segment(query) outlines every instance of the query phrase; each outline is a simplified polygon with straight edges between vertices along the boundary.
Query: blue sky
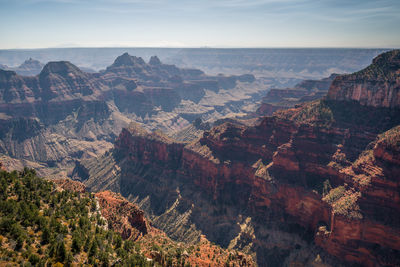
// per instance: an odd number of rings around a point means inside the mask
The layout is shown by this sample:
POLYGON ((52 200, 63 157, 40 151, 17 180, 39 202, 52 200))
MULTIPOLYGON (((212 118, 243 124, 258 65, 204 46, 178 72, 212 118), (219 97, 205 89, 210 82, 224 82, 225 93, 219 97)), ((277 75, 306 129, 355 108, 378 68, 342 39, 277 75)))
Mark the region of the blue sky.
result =
POLYGON ((400 47, 400 0, 383 0, 379 1, 361 0, 232 0, 66 0, 0 0, 0 48, 34 48, 79 46, 84 47, 107 47, 111 46, 128 47, 252 47, 379 47, 396 48, 400 47))

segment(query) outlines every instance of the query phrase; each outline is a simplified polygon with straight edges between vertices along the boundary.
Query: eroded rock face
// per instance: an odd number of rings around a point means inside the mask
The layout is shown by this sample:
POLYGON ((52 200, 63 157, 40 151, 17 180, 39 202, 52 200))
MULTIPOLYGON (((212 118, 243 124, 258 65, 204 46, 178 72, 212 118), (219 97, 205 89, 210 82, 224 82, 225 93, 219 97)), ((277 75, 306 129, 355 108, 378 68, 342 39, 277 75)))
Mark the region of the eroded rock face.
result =
MULTIPOLYGON (((86 73, 67 61, 50 62, 44 66, 39 75, 30 77, 21 76, 13 71, 0 70, 0 119, 2 123, 0 127, 0 152, 15 158, 34 161, 40 161, 53 167, 70 166, 75 160, 93 157, 112 147, 112 142, 122 129, 127 126, 132 117, 141 120, 158 113, 164 114, 173 111, 185 99, 191 99, 198 102, 205 94, 205 90, 217 91, 222 88, 218 81, 229 80, 229 84, 240 82, 251 82, 253 75, 217 77, 205 75, 202 71, 193 69, 181 69, 173 65, 164 64, 155 56, 147 63, 141 58, 123 54, 105 71, 100 73, 86 73)), ((192 120, 208 111, 207 107, 199 112, 181 119, 179 113, 172 113, 176 118, 178 129, 188 124, 187 120, 192 120)), ((189 104, 185 103, 184 112, 189 104)), ((31 65, 36 62, 25 62, 31 65)), ((173 118, 167 114, 172 122, 173 118)))
POLYGON ((84 193, 86 192, 86 188, 84 184, 78 181, 76 181, 69 179, 51 179, 51 181, 64 190, 72 191, 75 192, 80 193, 84 193))
MULTIPOLYGON (((124 239, 131 239, 136 240, 139 238, 144 236, 152 231, 157 231, 151 227, 149 223, 144 217, 144 213, 134 204, 129 202, 119 194, 108 191, 103 191, 95 194, 98 202, 101 214, 107 221, 113 230, 121 234, 124 239)), ((86 188, 83 183, 69 179, 51 179, 52 182, 56 184, 56 186, 62 189, 79 193, 86 193, 86 188)))
MULTIPOLYGON (((94 194, 98 204, 96 209, 105 221, 106 225, 103 227, 109 227, 114 231, 121 234, 122 238, 134 241, 140 252, 150 259, 160 264, 166 263, 166 251, 179 251, 180 254, 178 258, 179 262, 175 259, 172 264, 175 266, 180 265, 182 261, 194 265, 203 267, 212 266, 224 266, 227 261, 238 266, 256 266, 255 262, 249 255, 230 249, 223 249, 213 244, 202 235, 198 243, 192 244, 179 243, 170 239, 164 232, 152 226, 150 222, 145 218, 144 213, 137 205, 130 202, 119 194, 109 191, 103 191, 94 194)), ((68 179, 50 179, 57 185, 56 190, 69 190, 80 194, 85 192, 85 186, 81 182, 68 179)), ((90 212, 96 212, 94 209, 90 212)), ((0 168, 2 167, 0 162, 0 168)))
POLYGON ((260 107, 257 109, 256 114, 260 116, 271 115, 277 110, 290 108, 302 103, 316 100, 325 97, 332 82, 334 78, 338 76, 337 74, 331 74, 329 77, 318 80, 305 80, 299 83, 292 88, 286 88, 280 89, 272 88, 262 100, 260 107))
POLYGON ((38 77, 40 85, 43 91, 41 99, 48 100, 55 98, 70 99, 79 96, 85 96, 92 95, 95 91, 100 89, 100 84, 91 79, 88 74, 84 73, 77 66, 65 61, 58 62, 50 62, 45 65, 38 77))
MULTIPOLYGON (((361 102, 350 102, 327 99, 304 104, 288 110, 276 112, 274 116, 265 118, 255 126, 227 122, 206 131, 198 141, 185 146, 163 137, 159 134, 149 134, 135 127, 124 130, 116 141, 114 154, 121 170, 118 177, 122 193, 138 201, 153 217, 156 224, 168 231, 179 231, 186 239, 200 231, 219 244, 241 247, 256 253, 259 265, 267 265, 276 261, 294 264, 298 249, 309 251, 308 258, 315 256, 315 247, 305 246, 301 239, 310 241, 338 259, 367 266, 398 266, 400 257, 400 222, 397 217, 400 211, 399 180, 399 110, 394 107, 370 107, 361 102), (271 235, 287 236, 290 246, 281 238, 275 239, 271 235), (275 247, 276 258, 271 257, 271 247, 275 247), (243 216, 250 218, 251 223, 244 223, 243 216), (182 215, 186 221, 177 220, 182 215)), ((390 79, 393 68, 385 68, 381 76, 390 79)), ((322 260, 326 263, 337 265, 329 256, 323 255, 322 260)), ((360 75, 358 84, 364 84, 360 75)))
MULTIPOLYGON (((399 257, 399 235, 398 154, 399 110, 394 107, 373 107, 360 102, 339 101, 330 99, 308 103, 263 119, 255 126, 230 122, 224 123, 205 132, 200 139, 187 145, 174 141, 160 133, 150 133, 133 124, 122 131, 115 143, 115 150, 99 161, 93 170, 85 166, 80 166, 92 188, 103 189, 111 187, 136 203, 147 212, 156 225, 176 239, 187 242, 199 242, 203 233, 211 240, 227 247, 239 248, 247 252, 254 253, 260 265, 295 264, 299 262, 310 264, 321 255, 324 263, 337 266, 339 260, 371 266, 378 265, 397 266, 399 257), (337 258, 329 257, 324 251, 337 258)), ((137 67, 143 67, 141 71, 151 73, 148 64, 124 55, 113 67, 132 66, 131 71, 138 75, 137 67)), ((135 82, 138 86, 131 91, 145 93, 145 86, 135 82)), ((24 129, 24 122, 14 124, 15 129, 24 129)), ((385 72, 378 77, 387 77, 390 81, 390 75, 385 72)), ((153 84, 160 82, 149 78, 148 82, 153 84)), ((91 114, 88 110, 82 109, 81 114, 91 114)), ((223 83, 230 84, 232 79, 226 79, 223 83)), ((5 81, 14 75, 7 73, 5 81)), ((392 67, 383 70, 392 73, 392 67)), ((364 84, 360 76, 357 83, 364 84)), ((173 73, 175 68, 166 66, 173 73)))
POLYGON ((280 102, 284 101, 285 98, 300 98, 308 94, 308 91, 303 89, 295 89, 289 88, 287 89, 271 89, 268 93, 265 100, 266 100, 273 103, 276 102, 280 102))
POLYGON ((331 219, 331 230, 319 229, 315 241, 331 253, 337 255, 344 255, 347 260, 360 262, 365 265, 372 266, 377 263, 381 265, 390 265, 397 266, 400 262, 400 223, 398 215, 400 211, 400 198, 398 190, 399 180, 399 168, 398 155, 400 131, 398 126, 378 136, 359 157, 353 164, 340 170, 338 175, 347 183, 346 187, 338 188, 325 197, 323 201, 333 202, 333 213, 331 219), (349 211, 357 213, 349 214, 349 211), (353 220, 348 219, 355 216, 353 220))
POLYGON ((363 105, 376 107, 399 108, 400 106, 400 50, 393 50, 380 55, 375 58, 370 66, 358 72, 347 75, 341 75, 335 78, 330 88, 328 95, 328 99, 343 101, 356 101, 363 105))
MULTIPOLYGON (((205 94, 205 90, 210 90, 216 92, 222 89, 232 89, 240 82, 253 83, 255 80, 254 76, 249 74, 238 76, 209 76, 200 70, 194 69, 183 69, 179 68, 174 65, 163 64, 156 56, 151 57, 148 64, 142 59, 125 53, 117 58, 112 65, 107 68, 101 75, 102 79, 111 83, 114 88, 116 97, 118 98, 118 102, 117 106, 122 110, 126 110, 126 105, 122 101, 124 97, 133 98, 133 94, 144 94, 140 96, 148 103, 150 107, 157 106, 161 106, 164 111, 171 111, 183 99, 193 101, 197 103, 205 94), (137 90, 126 92, 122 92, 123 87, 126 87, 125 82, 119 82, 121 78, 134 81, 138 88, 137 90), (120 98, 120 94, 125 96, 120 98)), ((147 114, 153 110, 145 108, 147 114)), ((137 109, 138 114, 143 114, 137 109)))
POLYGON ((0 70, 0 101, 8 103, 19 103, 23 102, 32 101, 37 98, 38 98, 41 92, 38 81, 37 77, 22 77, 18 75, 13 71, 4 70, 0 70))
MULTIPOLYGON (((399 171, 396 148, 382 148, 383 141, 377 142, 372 153, 376 161, 361 164, 359 158, 366 153, 365 148, 377 138, 377 133, 359 131, 360 124, 355 129, 342 128, 335 125, 324 127, 296 122, 278 117, 267 118, 257 126, 251 127, 226 123, 214 128, 203 136, 198 142, 185 146, 169 141, 156 138, 147 138, 137 130, 124 130, 116 141, 115 148, 120 159, 126 160, 147 170, 158 169, 157 173, 165 179, 176 179, 200 188, 215 203, 223 203, 229 209, 233 206, 243 211, 257 221, 273 218, 271 222, 278 221, 285 224, 294 224, 309 230, 315 243, 332 255, 349 262, 356 262, 370 266, 377 264, 397 266, 400 241, 400 222, 396 221, 400 206, 397 189, 398 181, 385 182, 386 178, 392 180, 399 171), (376 166, 381 166, 379 178, 370 178, 376 166), (379 209, 386 210, 385 215, 379 213, 379 209), (388 163, 375 163, 382 160, 388 163), (379 245, 379 252, 374 250, 379 245)), ((213 230, 201 224, 201 219, 196 219, 193 214, 192 221, 213 240, 223 243, 228 241, 222 238, 213 230)), ((135 184, 140 175, 125 173, 121 181, 128 188, 130 184, 135 184)), ((253 237, 250 243, 266 242, 253 237)), ((259 257, 266 252, 258 248, 259 257)), ((127 188, 124 194, 130 194, 127 188)), ((398 132, 398 127, 391 131, 398 132)), ((209 218, 211 224, 215 219, 209 218)), ((226 223, 230 220, 225 217, 226 223)))
POLYGON ((30 58, 26 60, 22 63, 22 64, 16 67, 9 67, 6 65, 0 64, 0 69, 6 70, 13 71, 20 75, 25 76, 34 76, 39 74, 44 66, 44 64, 34 59, 30 58))
POLYGON ((124 239, 131 239, 135 240, 149 232, 150 225, 149 224, 144 217, 143 211, 138 208, 135 204, 130 203, 125 199, 119 195, 115 193, 108 191, 103 191, 95 194, 99 204, 102 212, 102 216, 106 218, 111 224, 113 229, 121 234, 124 239))
MULTIPOLYGON (((289 121, 270 118, 254 128, 225 123, 205 134, 199 142, 186 146, 163 139, 156 134, 149 134, 136 128, 125 129, 116 141, 115 150, 119 164, 120 189, 123 194, 138 200, 142 208, 154 216, 154 223, 173 237, 186 242, 193 242, 198 239, 199 232, 204 234, 213 241, 225 246, 240 248, 252 253, 257 252, 258 263, 262 266, 283 261, 291 262, 287 257, 297 253, 294 247, 301 247, 303 252, 316 249, 304 244, 299 235, 303 235, 320 222, 329 219, 328 206, 321 201, 320 196, 298 185, 282 184, 271 178, 266 165, 272 160, 273 151, 290 140, 291 132, 296 131, 296 126, 289 121), (283 223, 293 224, 294 233, 290 234, 277 226, 283 223), (288 236, 287 242, 278 238, 264 239, 270 234, 274 236, 288 236), (287 135, 278 135, 278 130, 272 131, 269 127, 278 129, 287 135), (267 227, 263 224, 268 220, 267 227), (179 233, 178 237, 172 233, 179 233)), ((333 262, 327 255, 324 262, 333 262)), ((88 179, 93 180, 93 172, 88 179)), ((304 257, 300 261, 308 261, 304 257)))

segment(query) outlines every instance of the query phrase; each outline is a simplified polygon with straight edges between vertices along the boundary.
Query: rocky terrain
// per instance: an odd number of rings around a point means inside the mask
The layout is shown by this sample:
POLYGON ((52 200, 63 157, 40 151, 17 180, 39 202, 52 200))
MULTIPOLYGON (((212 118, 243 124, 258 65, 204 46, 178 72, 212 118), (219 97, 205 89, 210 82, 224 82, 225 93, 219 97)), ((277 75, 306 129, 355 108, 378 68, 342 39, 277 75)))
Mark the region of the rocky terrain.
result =
POLYGON ((358 72, 348 75, 343 75, 334 81, 328 95, 328 99, 344 101, 356 101, 363 105, 378 107, 399 108, 400 104, 400 92, 399 94, 400 83, 399 76, 400 72, 398 68, 400 61, 400 53, 397 49, 395 52, 383 54, 375 58, 372 65, 358 72))
MULTIPOLYGON (((201 116, 208 120, 214 120, 223 117, 227 114, 243 114, 242 109, 250 103, 255 102, 254 95, 261 95, 267 89, 259 84, 252 75, 210 76, 197 69, 182 69, 175 66, 164 64, 154 55, 147 63, 141 58, 125 53, 116 59, 106 70, 96 73, 86 73, 68 61, 48 62, 37 76, 22 76, 11 70, 0 70, 0 152, 9 170, 24 165, 32 167, 40 165, 40 174, 62 176, 70 174, 76 160, 80 160, 95 157, 112 148, 112 143, 123 127, 127 126, 131 120, 144 124, 149 129, 161 129, 170 134, 190 126, 192 121, 201 116), (210 96, 214 99, 215 104, 207 100, 210 96)), ((24 65, 34 65, 33 60, 28 60, 24 65)))
POLYGON ((21 172, 12 172, 0 171, 1 188, 0 211, 0 265, 9 266, 19 265, 40 266, 52 265, 59 266, 93 265, 114 266, 256 266, 251 257, 235 250, 227 250, 213 244, 203 237, 199 243, 191 246, 173 241, 161 231, 153 227, 149 221, 145 219, 143 211, 119 195, 108 191, 96 193, 88 193, 82 183, 68 179, 54 179, 47 181, 36 176, 34 171, 26 168, 21 172))
POLYGON ((177 266, 183 261, 185 265, 198 266, 224 266, 228 265, 249 266, 256 266, 254 260, 249 256, 243 253, 230 249, 223 249, 207 240, 203 235, 198 242, 193 244, 179 243, 170 239, 165 233, 155 228, 146 219, 143 211, 139 209, 136 205, 129 202, 120 195, 109 191, 104 191, 95 194, 97 200, 103 217, 108 221, 112 229, 120 234, 125 239, 133 240, 141 247, 143 252, 148 258, 153 259, 157 262, 165 263, 161 265, 171 266, 167 259, 175 257, 177 259, 172 260, 172 265, 177 266))
MULTIPOLYGON (((207 75, 201 70, 162 63, 158 57, 152 56, 147 62, 140 58, 124 53, 105 69, 94 73, 86 72, 67 61, 48 62, 36 76, 22 76, 11 70, 0 70, 0 148, 2 167, 8 170, 21 169, 25 166, 35 168, 41 176, 49 177, 67 190, 83 193, 88 190, 96 193, 101 214, 122 237, 139 242, 143 256, 167 265, 169 260, 178 264, 182 259, 195 266, 223 265, 232 261, 237 265, 252 265, 254 260, 261 266, 337 266, 355 264, 370 266, 399 266, 400 237, 398 177, 400 172, 398 155, 400 115, 398 103, 400 66, 399 51, 395 50, 379 55, 370 66, 356 73, 329 77, 321 80, 305 80, 294 87, 270 90, 257 114, 273 116, 247 119, 255 114, 257 103, 271 86, 277 87, 299 77, 291 74, 280 81, 248 75, 207 75), (83 181, 86 187, 73 181, 62 179, 67 176, 83 181), (277 107, 288 109, 276 111, 277 107)), ((283 61, 290 69, 290 52, 283 61)), ((16 253, 18 259, 26 254, 16 253)), ((239 64, 235 68, 249 68, 239 64)), ((88 260, 83 253, 80 259, 88 260)))
POLYGON ((287 109, 293 107, 298 104, 315 100, 320 99, 327 95, 330 86, 332 82, 338 75, 336 74, 331 74, 328 78, 324 78, 320 80, 305 80, 297 84, 292 88, 271 88, 265 97, 262 98, 260 107, 257 109, 256 114, 260 116, 265 115, 272 115, 276 111, 282 109, 287 109))
POLYGON ((302 104, 290 109, 275 112, 272 116, 248 123, 239 123, 229 120, 204 132, 199 139, 189 142, 174 140, 160 132, 151 133, 134 123, 123 129, 116 141, 113 150, 98 158, 79 162, 73 173, 75 178, 80 177, 90 190, 97 191, 108 189, 119 193, 142 208, 157 227, 166 232, 171 238, 188 243, 198 241, 202 235, 223 247, 236 248, 252 254, 260 266, 334 266, 358 264, 365 266, 398 266, 400 262, 400 224, 398 216, 400 210, 399 181, 399 140, 400 111, 397 104, 399 72, 399 50, 394 50, 378 56, 368 68, 354 74, 337 76, 330 87, 327 98, 302 104))

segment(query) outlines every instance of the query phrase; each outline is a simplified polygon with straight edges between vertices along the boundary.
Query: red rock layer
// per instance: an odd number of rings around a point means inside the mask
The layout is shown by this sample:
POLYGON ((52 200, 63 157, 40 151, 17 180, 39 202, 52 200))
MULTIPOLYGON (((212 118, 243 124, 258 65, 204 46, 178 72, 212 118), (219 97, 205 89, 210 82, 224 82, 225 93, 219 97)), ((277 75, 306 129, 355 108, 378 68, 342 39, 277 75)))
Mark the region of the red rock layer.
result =
MULTIPOLYGON (((188 253, 189 245, 178 243, 173 241, 163 232, 151 226, 151 225, 144 216, 144 212, 135 204, 128 201, 119 194, 108 191, 103 191, 95 194, 95 196, 98 201, 101 214, 107 221, 113 230, 121 234, 124 239, 131 239, 137 241, 141 248, 141 252, 151 259, 165 266, 165 259, 162 259, 162 252, 154 251, 155 246, 163 247, 169 249, 178 249, 184 252, 183 255, 185 262, 195 266, 207 267, 208 266, 225 266, 225 263, 229 258, 232 263, 238 266, 255 266, 253 259, 248 255, 236 251, 223 249, 211 243, 203 236, 196 245, 197 249, 188 253)), ((53 182, 60 188, 80 193, 85 193, 85 187, 82 183, 68 179, 54 179, 53 182)), ((174 266, 179 264, 176 261, 174 266)))
POLYGON ((78 181, 76 181, 69 179, 52 179, 51 181, 64 190, 73 191, 73 192, 82 193, 86 192, 86 190, 85 185, 78 181))
POLYGON ((124 239, 131 239, 135 240, 144 235, 148 233, 150 229, 150 225, 144 217, 144 212, 138 208, 135 204, 129 202, 121 196, 115 193, 108 191, 103 191, 95 194, 101 209, 102 216, 111 224, 113 230, 120 233, 124 239))
POLYGON ((228 123, 215 127, 197 142, 184 147, 173 142, 145 136, 139 129, 124 130, 116 141, 115 147, 121 157, 127 157, 132 161, 173 171, 212 195, 214 200, 220 201, 230 184, 235 184, 244 192, 231 192, 241 205, 245 205, 254 215, 262 218, 265 208, 280 215, 283 223, 288 217, 315 233, 315 242, 331 254, 347 261, 360 263, 369 266, 398 264, 400 248, 400 223, 397 218, 400 211, 398 188, 399 159, 397 153, 378 142, 373 152, 376 161, 364 164, 358 163, 365 147, 376 139, 377 133, 360 131, 360 126, 353 128, 342 128, 334 125, 321 127, 308 123, 300 123, 274 116, 265 118, 258 126, 250 127, 228 123), (368 173, 363 175, 372 180, 367 187, 357 174, 350 173, 349 169, 368 173), (375 177, 368 172, 378 167, 382 169, 383 175, 375 177), (377 214, 380 209, 386 210, 386 216, 377 214), (377 161, 386 161, 380 164, 377 161))

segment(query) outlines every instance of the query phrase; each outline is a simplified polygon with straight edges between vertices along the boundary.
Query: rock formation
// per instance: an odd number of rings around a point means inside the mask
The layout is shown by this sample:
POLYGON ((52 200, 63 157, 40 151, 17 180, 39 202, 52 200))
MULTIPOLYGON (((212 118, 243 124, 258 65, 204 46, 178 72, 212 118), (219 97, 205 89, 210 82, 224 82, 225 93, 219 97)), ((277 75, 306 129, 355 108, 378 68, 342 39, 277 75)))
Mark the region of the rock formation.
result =
POLYGON ((371 76, 365 70, 352 75, 336 77, 329 91, 328 98, 303 104, 291 109, 277 112, 271 117, 264 118, 254 126, 227 122, 206 131, 200 139, 189 144, 177 142, 159 133, 149 133, 134 124, 123 130, 116 141, 114 150, 98 163, 90 161, 86 164, 86 183, 92 191, 112 187, 136 203, 148 213, 156 226, 170 234, 172 238, 187 242, 199 240, 201 233, 222 246, 238 248, 254 254, 260 266, 303 264, 307 265, 321 263, 334 266, 357 263, 366 266, 398 266, 400 262, 400 223, 397 218, 400 211, 399 180, 399 139, 400 111, 396 105, 396 99, 391 97, 398 87, 396 80, 399 72, 397 56, 399 52, 395 50, 379 56, 366 70, 380 69, 379 78, 381 100, 373 94, 369 85, 364 87, 364 77, 368 81, 371 76), (344 99, 336 96, 346 96, 349 88, 361 88, 360 95, 371 98, 344 99), (95 166, 106 161, 112 164, 106 170, 95 166), (357 79, 348 79, 342 88, 337 86, 346 77, 357 77, 357 79))
POLYGON ((20 75, 25 76, 34 76, 40 73, 44 66, 44 64, 37 60, 30 58, 26 60, 21 64, 21 65, 15 68, 13 68, 14 71, 20 75))
POLYGON ((339 75, 336 74, 331 74, 328 78, 324 78, 320 80, 305 80, 299 83, 292 88, 286 88, 282 89, 274 88, 270 89, 266 96, 261 99, 261 104, 256 113, 258 116, 267 115, 272 115, 276 110, 283 109, 287 109, 293 107, 298 104, 315 100, 323 98, 327 93, 332 81, 339 75))
POLYGON ((150 231, 150 227, 149 223, 145 220, 143 211, 142 211, 135 205, 129 202, 122 197, 115 193, 108 191, 104 191, 95 194, 99 204, 102 212, 102 216, 108 220, 112 228, 113 229, 121 234, 124 239, 130 239, 136 240, 141 236, 145 235, 150 231))
MULTIPOLYGON (((213 108, 187 109, 196 104, 191 100, 199 102, 208 90, 216 91, 231 86, 235 87, 237 83, 251 83, 254 79, 253 75, 231 76, 209 76, 197 69, 181 69, 173 65, 164 64, 155 56, 147 64, 142 58, 131 56, 126 53, 117 58, 114 63, 101 73, 86 73, 68 61, 48 62, 37 76, 22 76, 11 70, 0 70, 0 153, 18 159, 30 161, 38 161, 53 167, 67 168, 66 172, 70 171, 74 161, 97 156, 112 147, 112 142, 122 129, 133 119, 143 122, 153 115, 161 114, 159 120, 155 119, 154 128, 161 125, 174 130, 179 130, 201 115, 210 112, 213 108), (166 125, 165 119, 178 125, 166 125), (230 80, 228 85, 223 81, 230 80)), ((37 64, 31 60, 24 65, 37 64)))
MULTIPOLYGON (((144 213, 137 205, 128 201, 119 194, 108 191, 104 191, 93 194, 98 204, 98 209, 102 217, 107 223, 109 228, 118 233, 120 233, 123 239, 134 241, 139 250, 150 259, 164 266, 169 265, 166 262, 168 256, 177 257, 173 261, 174 267, 183 262, 189 263, 194 266, 200 266, 204 267, 211 266, 224 266, 228 263, 240 266, 255 266, 256 264, 250 256, 232 249, 223 249, 207 240, 203 235, 196 244, 184 244, 173 241, 163 232, 152 226, 150 222, 145 218, 144 213)), ((51 181, 55 183, 60 190, 66 190, 81 193, 85 193, 85 187, 82 183, 68 179, 52 179, 51 181)))
POLYGON ((39 74, 44 66, 44 64, 37 60, 30 58, 26 60, 23 63, 17 67, 9 67, 5 65, 0 64, 0 69, 4 70, 8 70, 15 71, 18 75, 27 76, 34 76, 39 74))
POLYGON ((400 50, 395 50, 380 55, 373 60, 373 64, 358 72, 348 75, 342 75, 334 79, 328 95, 328 99, 343 101, 356 101, 363 105, 377 107, 400 108, 400 73, 399 69, 400 63, 400 50))

